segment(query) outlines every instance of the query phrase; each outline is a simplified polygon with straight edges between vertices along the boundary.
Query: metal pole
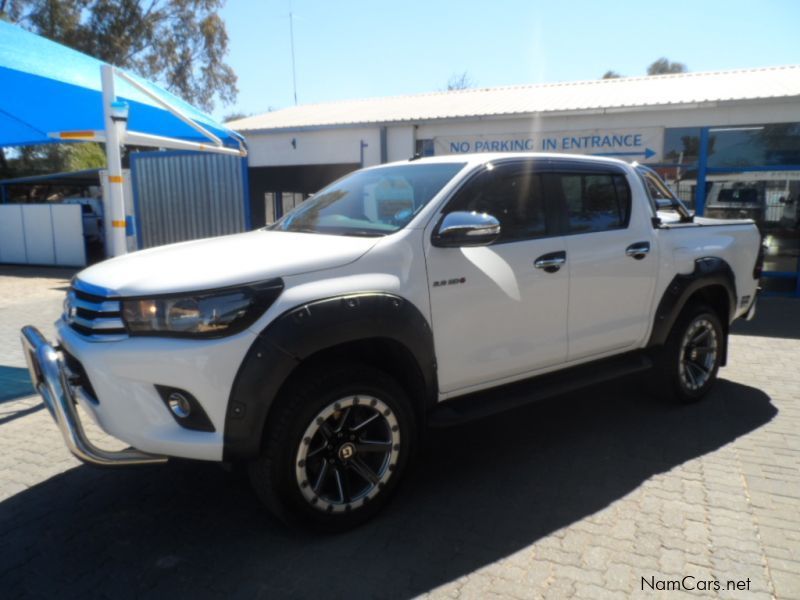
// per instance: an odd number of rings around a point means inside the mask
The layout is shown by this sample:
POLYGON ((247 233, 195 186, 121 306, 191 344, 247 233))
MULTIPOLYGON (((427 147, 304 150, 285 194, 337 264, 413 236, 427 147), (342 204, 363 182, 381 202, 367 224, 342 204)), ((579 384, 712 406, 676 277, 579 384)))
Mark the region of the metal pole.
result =
POLYGON ((709 127, 702 127, 700 131, 698 164, 695 199, 695 214, 703 216, 705 212, 706 190, 707 167, 708 157, 709 127))
POLYGON ((153 92, 123 71, 121 70, 115 73, 149 97, 157 102, 165 108, 177 118, 206 137, 219 147, 223 147, 223 143, 220 138, 185 115, 182 111, 153 92))
POLYGON ((380 128, 380 161, 382 165, 388 162, 388 150, 387 143, 388 133, 388 129, 385 125, 380 128))
POLYGON ((104 199, 104 220, 111 225, 106 228, 106 252, 112 256, 119 256, 127 253, 126 230, 126 222, 123 185, 123 176, 121 158, 121 146, 123 141, 119 135, 120 131, 112 118, 112 105, 116 100, 114 84, 114 71, 111 65, 103 64, 101 68, 102 91, 106 142, 105 145, 107 162, 108 182, 108 197, 104 199))
POLYGON ((289 5, 290 11, 289 13, 290 29, 291 59, 292 63, 293 88, 294 100, 294 104, 298 105, 297 94, 296 76, 295 57, 294 39, 293 28, 293 14, 292 9, 291 0, 290 1, 289 5))

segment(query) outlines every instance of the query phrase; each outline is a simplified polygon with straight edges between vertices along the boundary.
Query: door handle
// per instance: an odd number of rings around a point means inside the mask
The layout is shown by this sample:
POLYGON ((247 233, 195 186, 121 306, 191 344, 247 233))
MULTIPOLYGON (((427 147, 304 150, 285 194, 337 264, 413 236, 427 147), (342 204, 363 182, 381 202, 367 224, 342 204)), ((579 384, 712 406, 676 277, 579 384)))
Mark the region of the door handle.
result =
POLYGON ((625 251, 626 255, 633 258, 637 260, 642 260, 650 251, 650 242, 637 242, 627 247, 625 251))
POLYGON ((533 262, 535 268, 543 270, 548 273, 556 273, 566 262, 566 251, 560 251, 542 255, 533 262))

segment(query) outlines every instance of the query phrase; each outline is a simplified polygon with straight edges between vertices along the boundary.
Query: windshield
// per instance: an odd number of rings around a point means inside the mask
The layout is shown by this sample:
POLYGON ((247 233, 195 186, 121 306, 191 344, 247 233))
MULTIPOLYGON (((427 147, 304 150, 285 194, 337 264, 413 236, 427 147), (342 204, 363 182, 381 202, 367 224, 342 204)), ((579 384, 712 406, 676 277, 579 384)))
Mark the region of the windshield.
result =
POLYGON ((302 232, 363 236, 383 236, 402 229, 467 163, 410 163, 400 165, 383 167, 355 172, 335 182, 295 208, 268 229, 279 231, 302 232))

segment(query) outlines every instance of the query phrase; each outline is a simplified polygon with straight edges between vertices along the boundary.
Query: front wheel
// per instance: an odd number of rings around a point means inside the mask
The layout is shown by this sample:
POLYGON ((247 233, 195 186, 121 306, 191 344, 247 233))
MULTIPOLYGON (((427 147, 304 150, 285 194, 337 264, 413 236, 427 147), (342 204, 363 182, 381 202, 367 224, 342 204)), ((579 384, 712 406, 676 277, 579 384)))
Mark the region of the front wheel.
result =
POLYGON ((687 308, 677 320, 664 345, 656 354, 656 391, 660 394, 685 403, 697 401, 706 395, 716 379, 723 354, 725 341, 724 331, 717 313, 707 305, 696 304, 687 308))
POLYGON ((351 528, 372 517, 390 498, 408 462, 416 434, 410 403, 401 387, 387 374, 366 365, 343 365, 309 371, 280 398, 275 419, 271 418, 262 456, 250 465, 251 480, 260 498, 283 520, 308 524, 322 530, 335 531, 351 528))

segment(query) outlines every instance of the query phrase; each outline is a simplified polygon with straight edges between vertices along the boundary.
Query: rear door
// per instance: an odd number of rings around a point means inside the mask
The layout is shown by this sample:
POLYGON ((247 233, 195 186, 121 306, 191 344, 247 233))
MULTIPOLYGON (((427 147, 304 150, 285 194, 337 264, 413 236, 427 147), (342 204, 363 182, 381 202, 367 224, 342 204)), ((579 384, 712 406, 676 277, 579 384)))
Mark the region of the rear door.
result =
POLYGON ((552 173, 548 178, 548 189, 561 207, 562 226, 566 236, 566 245, 570 269, 570 281, 568 319, 569 361, 593 356, 621 352, 640 346, 647 331, 651 314, 651 304, 657 273, 657 264, 654 232, 643 202, 633 203, 630 186, 624 173, 611 166, 604 170, 604 166, 588 165, 584 168, 577 165, 570 171, 552 173))
POLYGON ((441 248, 430 245, 430 239, 435 223, 427 230, 426 253, 434 335, 441 392, 447 393, 475 386, 486 386, 497 380, 522 374, 561 363, 566 359, 568 272, 565 238, 557 233, 556 214, 544 195, 542 175, 535 173, 533 162, 516 162, 487 169, 468 182, 447 205, 442 214, 457 211, 476 211, 491 214, 500 221, 501 237, 488 247, 441 248), (540 259, 556 257, 557 266, 545 268, 540 259))

